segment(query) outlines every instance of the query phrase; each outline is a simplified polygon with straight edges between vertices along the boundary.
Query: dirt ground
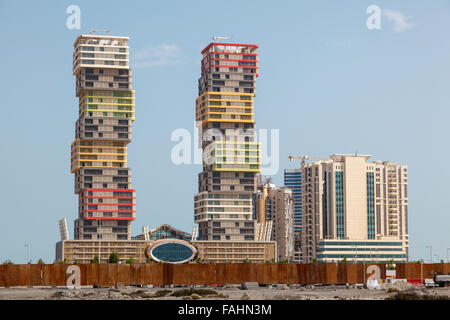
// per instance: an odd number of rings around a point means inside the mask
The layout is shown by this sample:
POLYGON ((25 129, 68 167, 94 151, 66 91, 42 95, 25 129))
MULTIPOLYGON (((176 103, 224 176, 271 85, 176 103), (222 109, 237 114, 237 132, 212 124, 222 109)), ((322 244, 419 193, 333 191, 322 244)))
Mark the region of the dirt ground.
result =
POLYGON ((404 293, 403 299, 438 299, 450 299, 450 287, 442 288, 422 288, 406 283, 400 284, 386 284, 379 288, 373 289, 366 289, 362 285, 316 286, 293 286, 281 285, 261 287, 254 285, 245 290, 237 285, 228 285, 221 287, 196 286, 192 288, 188 287, 170 287, 161 288, 135 287, 101 288, 83 287, 79 289, 31 287, 0 288, 0 300, 149 300, 165 300, 200 299, 207 300, 211 299, 226 300, 382 300, 395 296, 399 293, 404 293), (177 297, 170 295, 177 292, 181 296, 177 297))

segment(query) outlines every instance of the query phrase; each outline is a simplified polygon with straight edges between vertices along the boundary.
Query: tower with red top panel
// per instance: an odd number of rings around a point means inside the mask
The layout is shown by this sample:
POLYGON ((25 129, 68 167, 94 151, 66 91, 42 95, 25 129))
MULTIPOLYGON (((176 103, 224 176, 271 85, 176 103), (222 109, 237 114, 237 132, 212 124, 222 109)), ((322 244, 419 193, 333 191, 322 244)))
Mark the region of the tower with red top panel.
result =
POLYGON ((194 200, 194 220, 198 225, 198 240, 245 241, 255 240, 255 221, 253 217, 253 196, 256 191, 257 179, 256 175, 260 170, 260 149, 257 140, 254 115, 255 82, 258 75, 258 62, 257 45, 225 43, 210 43, 202 52, 201 75, 199 82, 199 95, 196 101, 196 122, 200 132, 201 145, 203 150, 203 171, 199 175, 198 193, 194 200))

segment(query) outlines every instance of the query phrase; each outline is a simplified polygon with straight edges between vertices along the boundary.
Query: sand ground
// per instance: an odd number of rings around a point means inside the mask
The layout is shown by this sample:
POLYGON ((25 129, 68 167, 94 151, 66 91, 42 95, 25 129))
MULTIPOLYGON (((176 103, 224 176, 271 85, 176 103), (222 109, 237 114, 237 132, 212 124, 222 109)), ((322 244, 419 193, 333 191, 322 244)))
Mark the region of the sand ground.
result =
POLYGON ((383 300, 400 292, 412 293, 420 296, 435 295, 450 297, 450 287, 440 288, 421 288, 405 283, 394 285, 390 284, 376 289, 367 289, 361 285, 301 286, 291 286, 283 285, 260 287, 254 285, 243 291, 239 285, 228 285, 221 287, 195 286, 192 290, 215 290, 206 295, 198 294, 190 294, 180 297, 169 296, 179 290, 188 289, 191 287, 157 287, 153 288, 143 287, 127 287, 121 286, 117 288, 101 288, 83 287, 79 289, 31 287, 0 288, 0 300, 168 300, 197 299, 210 300, 208 299, 226 300, 351 300, 383 300), (167 295, 158 297, 153 296, 161 293, 166 289, 167 295))

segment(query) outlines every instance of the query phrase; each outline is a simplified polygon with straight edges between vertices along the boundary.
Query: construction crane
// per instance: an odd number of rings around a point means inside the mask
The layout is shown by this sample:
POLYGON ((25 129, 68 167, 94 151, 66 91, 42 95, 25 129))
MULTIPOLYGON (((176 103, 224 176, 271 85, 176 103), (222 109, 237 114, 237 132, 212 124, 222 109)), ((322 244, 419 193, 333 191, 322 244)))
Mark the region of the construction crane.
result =
POLYGON ((302 166, 304 165, 306 160, 316 161, 320 161, 331 160, 327 158, 310 157, 306 155, 297 156, 293 156, 289 155, 288 158, 289 158, 291 162, 295 160, 293 159, 301 159, 302 161, 302 166))

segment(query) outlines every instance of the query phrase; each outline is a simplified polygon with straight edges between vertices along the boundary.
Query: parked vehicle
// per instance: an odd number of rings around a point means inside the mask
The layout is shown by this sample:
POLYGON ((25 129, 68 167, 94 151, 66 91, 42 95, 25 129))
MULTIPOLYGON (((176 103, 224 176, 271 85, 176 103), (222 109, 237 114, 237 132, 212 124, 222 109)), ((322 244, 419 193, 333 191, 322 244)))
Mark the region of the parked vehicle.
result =
POLYGON ((435 274, 433 278, 435 284, 441 287, 448 286, 450 286, 450 274, 435 274))
POLYGON ((424 283, 425 287, 433 287, 437 286, 434 281, 433 279, 426 278, 425 280, 424 278, 424 283))

